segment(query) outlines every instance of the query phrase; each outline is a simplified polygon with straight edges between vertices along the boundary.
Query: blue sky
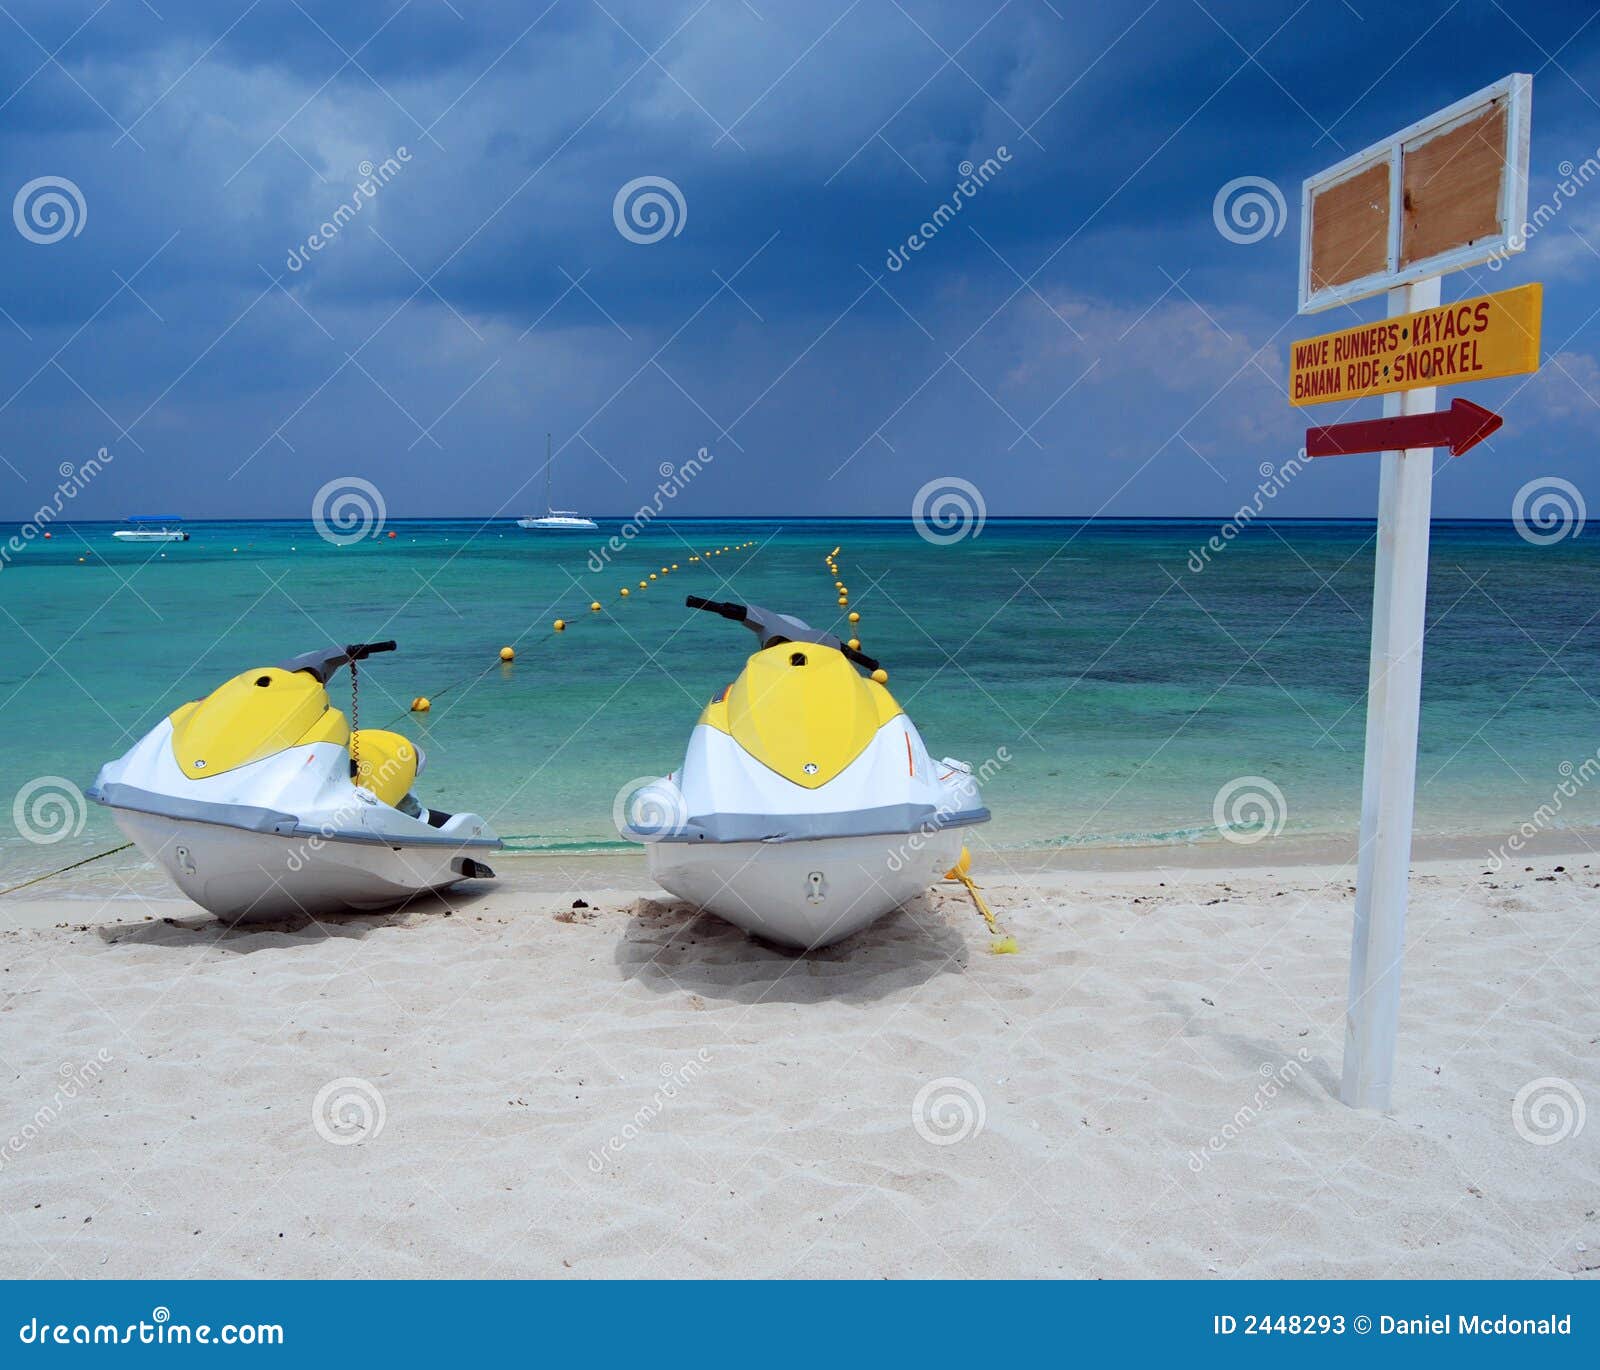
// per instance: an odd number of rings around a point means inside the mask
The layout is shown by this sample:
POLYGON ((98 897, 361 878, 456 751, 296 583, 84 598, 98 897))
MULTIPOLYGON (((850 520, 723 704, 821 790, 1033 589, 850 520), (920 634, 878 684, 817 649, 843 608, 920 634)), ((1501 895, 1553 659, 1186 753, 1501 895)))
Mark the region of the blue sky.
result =
MULTIPOLYGON (((377 484, 392 516, 515 515, 541 506, 544 432, 557 444, 557 503, 601 514, 628 512, 653 495, 661 466, 707 448, 715 460, 673 507, 683 514, 907 514, 919 486, 948 474, 977 483, 992 514, 1226 515, 1253 495, 1262 465, 1294 454, 1306 420, 1281 395, 1289 340, 1375 316, 1380 302, 1297 320, 1294 289, 1300 179, 1513 69, 1535 73, 1531 205, 1600 146, 1600 24, 1591 5, 1149 2, 850 0, 468 4, 464 1, 8 3, 0 21, 0 188, 15 213, 0 233, 0 516, 21 519, 54 494, 58 468, 106 447, 115 460, 72 505, 75 516, 304 517, 327 479, 355 475, 377 484), (1241 175, 1273 180, 1291 206, 1279 234, 1231 243, 1212 223, 1217 190, 1241 175), (14 195, 40 177, 69 180, 83 198, 78 232, 40 243, 18 229, 14 195), (632 242, 613 217, 618 190, 643 176, 673 183, 675 233, 632 242), (888 257, 956 190, 962 163, 999 167, 930 243, 890 271, 888 257), (342 205, 357 205, 319 249, 305 246, 342 205)), ((1508 266, 1447 277, 1445 299, 1543 279, 1547 365, 1537 378, 1472 386, 1471 398, 1505 412, 1503 432, 1440 473, 1439 515, 1507 517, 1515 490, 1536 475, 1599 488, 1600 180, 1595 181, 1508 266)), ((1376 461, 1320 462, 1273 502, 1284 516, 1372 514, 1376 461)))

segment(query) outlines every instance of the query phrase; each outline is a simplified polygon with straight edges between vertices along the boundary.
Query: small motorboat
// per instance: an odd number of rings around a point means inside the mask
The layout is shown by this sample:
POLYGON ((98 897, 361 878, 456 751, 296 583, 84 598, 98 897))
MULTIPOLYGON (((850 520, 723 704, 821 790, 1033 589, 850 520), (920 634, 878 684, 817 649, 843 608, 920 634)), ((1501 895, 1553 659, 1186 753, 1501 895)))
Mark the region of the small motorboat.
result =
POLYGON ((573 511, 556 510, 551 503, 553 456, 551 449, 551 436, 547 433, 547 460, 545 465, 546 483, 546 513, 541 516, 525 516, 517 520, 518 527, 527 530, 560 531, 589 531, 597 529, 597 523, 573 511))
POLYGON ((353 728, 329 700, 326 685, 334 671, 350 666, 354 718, 357 662, 397 646, 391 641, 334 647, 244 671, 199 700, 181 705, 119 759, 103 766, 88 796, 111 809, 119 828, 195 902, 225 921, 375 910, 460 881, 494 876, 477 856, 503 845, 482 816, 426 809, 410 791, 426 760, 421 750, 397 732, 353 728))
POLYGON ((744 624, 761 642, 740 676, 710 702, 693 730, 681 770, 641 786, 624 799, 618 827, 624 837, 646 844, 651 875, 664 889, 748 931, 788 947, 812 950, 842 940, 920 894, 959 862, 963 828, 988 821, 971 768, 952 759, 933 760, 916 729, 886 688, 879 663, 835 636, 761 607, 689 597, 686 605, 744 624))
POLYGON ((133 516, 126 521, 132 526, 114 531, 112 535, 115 539, 133 542, 167 542, 188 541, 190 536, 187 531, 171 526, 181 523, 181 519, 171 516, 133 516))

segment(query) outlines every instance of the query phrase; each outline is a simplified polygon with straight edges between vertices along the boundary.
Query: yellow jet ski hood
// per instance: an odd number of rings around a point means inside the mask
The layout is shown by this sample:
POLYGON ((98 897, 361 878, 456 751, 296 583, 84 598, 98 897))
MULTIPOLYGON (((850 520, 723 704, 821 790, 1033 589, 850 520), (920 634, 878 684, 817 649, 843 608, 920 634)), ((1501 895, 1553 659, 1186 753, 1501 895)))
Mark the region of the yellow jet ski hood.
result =
POLYGON ((686 605, 742 623, 761 639, 762 649, 750 657, 742 676, 709 706, 699 721, 730 735, 750 755, 786 779, 811 790, 819 788, 837 776, 866 749, 883 724, 902 712, 884 687, 859 675, 851 663, 875 672, 880 664, 829 633, 813 629, 801 619, 757 606, 687 597, 686 605))
POLYGON ((902 711, 884 686, 862 677, 839 650, 824 644, 789 642, 767 647, 751 656, 739 678, 703 712, 700 722, 729 734, 748 754, 784 778, 808 789, 817 789, 835 778, 868 747, 882 726, 902 711))
POLYGON ((210 779, 297 745, 325 741, 346 746, 350 730, 343 714, 330 706, 325 684, 335 670, 378 652, 395 650, 391 641, 334 647, 294 657, 276 666, 248 670, 230 679, 204 698, 182 706, 171 715, 173 752, 182 776, 190 780, 210 779))

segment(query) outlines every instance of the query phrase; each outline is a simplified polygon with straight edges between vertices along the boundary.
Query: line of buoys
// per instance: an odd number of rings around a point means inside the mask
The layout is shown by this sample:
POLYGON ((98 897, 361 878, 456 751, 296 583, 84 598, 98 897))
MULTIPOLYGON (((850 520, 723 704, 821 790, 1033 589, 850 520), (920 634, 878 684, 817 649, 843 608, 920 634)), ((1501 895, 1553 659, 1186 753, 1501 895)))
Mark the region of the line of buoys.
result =
MULTIPOLYGON (((636 592, 648 590, 652 584, 680 570, 680 562, 661 564, 656 572, 649 572, 637 582, 637 587, 621 586, 618 590, 619 598, 628 599, 636 592)), ((720 549, 709 549, 702 553, 691 554, 688 559, 691 563, 705 560, 724 551, 738 551, 754 546, 754 539, 720 549)), ((576 620, 564 617, 554 620, 552 626, 553 632, 562 633, 576 620)), ((591 600, 588 606, 591 613, 601 613, 603 606, 599 600, 591 600)), ((515 656, 510 647, 502 650, 501 661, 511 661, 515 656)))
MULTIPOLYGON (((837 546, 831 552, 824 555, 824 561, 829 571, 834 577, 834 587, 837 593, 837 603, 840 608, 849 609, 849 588, 842 579, 838 562, 841 547, 837 546)), ((860 623, 860 612, 850 609, 846 616, 853 632, 846 642, 849 649, 861 651, 861 640, 856 626, 860 623)), ((880 667, 872 673, 871 678, 879 684, 887 684, 888 673, 880 667)))
MULTIPOLYGON (((648 589, 650 582, 680 569, 679 563, 669 563, 639 582, 639 590, 648 589)), ((426 696, 418 696, 411 701, 410 709, 412 713, 427 713, 431 708, 431 700, 426 696)), ((511 665, 516 659, 516 650, 512 645, 507 645, 501 648, 498 655, 501 663, 511 665)), ((552 622, 552 632, 562 634, 575 620, 559 616, 552 622)), ((709 551, 702 554, 690 554, 689 562, 708 560, 711 555, 721 553, 709 551)), ((754 539, 721 550, 734 551, 756 546, 754 539)), ((603 607, 599 600, 591 600, 588 607, 591 613, 602 613, 603 607)), ((631 593, 629 586, 621 586, 619 590, 619 597, 629 598, 631 593)), ((439 694, 464 682, 459 681, 442 687, 439 694)))

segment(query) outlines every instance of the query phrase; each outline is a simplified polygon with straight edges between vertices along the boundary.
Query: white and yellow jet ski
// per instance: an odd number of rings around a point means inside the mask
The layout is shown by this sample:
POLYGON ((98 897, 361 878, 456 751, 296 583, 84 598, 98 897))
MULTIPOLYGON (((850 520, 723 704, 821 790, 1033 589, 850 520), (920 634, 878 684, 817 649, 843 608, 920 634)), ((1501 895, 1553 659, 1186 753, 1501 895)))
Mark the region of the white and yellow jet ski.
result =
POLYGON ((481 816, 425 809, 409 791, 426 760, 421 750, 399 734, 374 728, 352 732, 343 713, 331 706, 325 686, 335 670, 396 646, 392 641, 333 647, 241 673, 202 699, 182 705, 119 759, 103 766, 88 797, 111 808, 119 828, 195 902, 225 921, 372 910, 394 904, 420 892, 494 875, 476 856, 503 845, 481 816))
POLYGON ((989 820, 970 767, 947 758, 936 762, 887 688, 856 670, 879 671, 878 662, 796 618, 751 606, 687 597, 687 605, 745 624, 762 642, 738 679, 711 701, 693 730, 682 769, 627 796, 619 829, 624 837, 647 844, 650 873, 666 890, 754 934, 790 947, 813 950, 844 939, 923 892, 959 860, 962 829, 989 820))

